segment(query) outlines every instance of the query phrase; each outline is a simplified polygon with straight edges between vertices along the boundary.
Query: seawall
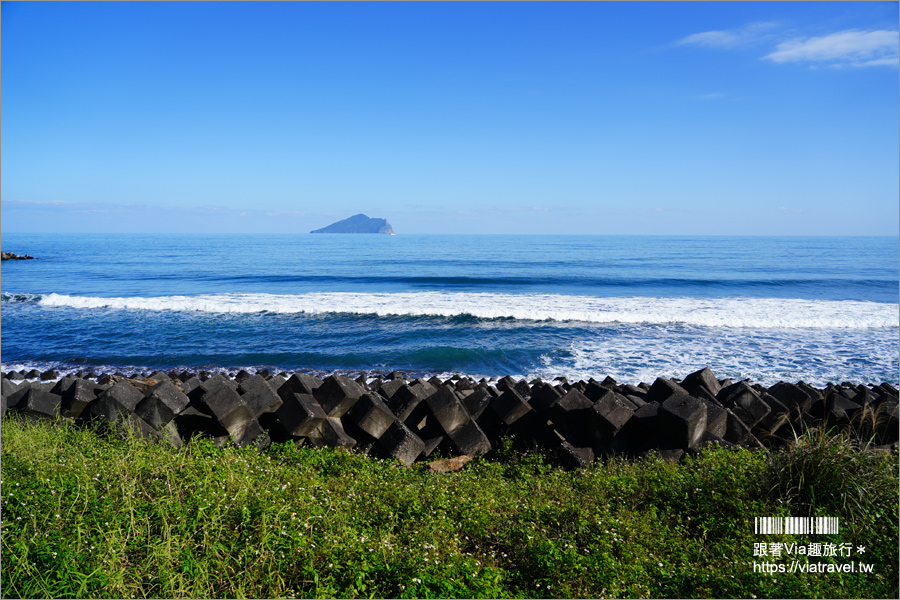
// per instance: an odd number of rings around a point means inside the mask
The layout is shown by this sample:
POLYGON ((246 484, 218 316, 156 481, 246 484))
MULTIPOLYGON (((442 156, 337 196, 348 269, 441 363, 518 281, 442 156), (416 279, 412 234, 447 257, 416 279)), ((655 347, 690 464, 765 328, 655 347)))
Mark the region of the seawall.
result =
POLYGON ((29 418, 78 423, 96 422, 119 431, 129 429, 148 439, 164 439, 176 447, 194 435, 208 436, 220 444, 265 446, 273 442, 338 447, 382 458, 396 458, 408 465, 439 452, 444 456, 489 454, 504 437, 512 436, 521 447, 551 451, 564 466, 574 468, 605 456, 639 457, 654 452, 672 461, 710 446, 766 450, 787 444, 805 429, 824 425, 845 431, 860 443, 884 451, 898 450, 898 390, 889 384, 856 385, 849 382, 818 388, 802 383, 780 382, 769 387, 717 378, 708 367, 679 380, 658 378, 652 384, 622 385, 609 378, 599 381, 527 381, 505 377, 493 384, 466 378, 409 379, 396 372, 373 380, 332 375, 322 378, 302 373, 239 372, 236 376, 185 371, 126 377, 120 374, 77 373, 60 378, 56 372, 2 373, 2 409, 29 418))

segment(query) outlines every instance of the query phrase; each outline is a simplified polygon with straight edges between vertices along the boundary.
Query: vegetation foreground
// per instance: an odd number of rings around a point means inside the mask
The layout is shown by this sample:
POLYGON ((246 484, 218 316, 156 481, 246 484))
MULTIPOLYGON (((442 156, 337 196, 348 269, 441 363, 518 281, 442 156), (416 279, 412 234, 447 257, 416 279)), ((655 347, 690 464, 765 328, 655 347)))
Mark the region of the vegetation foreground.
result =
POLYGON ((7 416, 2 423, 2 597, 7 597, 663 597, 836 597, 897 598, 898 586, 898 456, 858 450, 844 437, 815 432, 805 435, 792 450, 776 453, 710 450, 676 464, 653 458, 640 461, 611 460, 570 472, 553 466, 547 457, 507 447, 489 459, 477 459, 457 473, 433 474, 419 464, 410 468, 338 450, 273 446, 267 450, 220 448, 197 438, 179 449, 71 426, 31 422, 7 416), (761 535, 754 533, 754 516, 840 516, 839 535, 761 535), (843 564, 856 560, 874 565, 872 573, 754 573, 754 562, 788 562, 843 564), (851 544, 853 557, 755 556, 759 543, 851 544))

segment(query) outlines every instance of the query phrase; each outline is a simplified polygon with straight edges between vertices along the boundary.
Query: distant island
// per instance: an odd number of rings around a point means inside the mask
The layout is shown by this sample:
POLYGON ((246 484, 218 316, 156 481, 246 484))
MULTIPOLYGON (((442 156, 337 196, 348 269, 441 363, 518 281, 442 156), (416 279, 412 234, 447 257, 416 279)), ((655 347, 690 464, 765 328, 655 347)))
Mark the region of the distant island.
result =
POLYGON ((364 214, 358 214, 348 218, 334 223, 324 228, 311 231, 310 233, 361 233, 394 234, 393 229, 386 219, 374 218, 370 218, 364 214))

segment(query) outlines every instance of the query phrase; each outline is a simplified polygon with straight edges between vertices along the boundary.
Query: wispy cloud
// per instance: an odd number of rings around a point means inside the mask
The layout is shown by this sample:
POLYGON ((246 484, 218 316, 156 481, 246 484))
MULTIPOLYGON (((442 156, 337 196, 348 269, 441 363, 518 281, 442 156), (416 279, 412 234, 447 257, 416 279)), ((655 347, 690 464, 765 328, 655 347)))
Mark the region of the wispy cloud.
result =
POLYGON ((900 34, 896 31, 885 30, 863 31, 849 30, 823 36, 791 39, 778 44, 773 52, 764 57, 777 63, 800 62, 831 62, 835 66, 867 67, 872 66, 890 66, 897 67, 900 62, 900 34))
POLYGON ((774 49, 762 57, 776 63, 809 63, 813 66, 822 65, 835 68, 852 67, 875 67, 879 66, 898 67, 900 63, 900 33, 896 30, 847 30, 815 37, 789 37, 786 33, 777 33, 778 24, 773 22, 755 22, 736 29, 707 31, 689 35, 677 41, 674 45, 730 50, 755 44, 775 43, 774 49))
POLYGON ((706 31, 689 35, 677 41, 675 45, 688 45, 715 48, 729 49, 758 42, 771 36, 768 32, 778 26, 773 22, 753 22, 739 29, 706 31))

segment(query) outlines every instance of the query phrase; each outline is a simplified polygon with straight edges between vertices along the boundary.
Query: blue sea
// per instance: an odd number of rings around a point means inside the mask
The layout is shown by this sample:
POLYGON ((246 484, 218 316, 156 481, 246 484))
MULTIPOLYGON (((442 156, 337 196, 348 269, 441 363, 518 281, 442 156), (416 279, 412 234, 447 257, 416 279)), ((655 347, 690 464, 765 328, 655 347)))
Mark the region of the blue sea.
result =
POLYGON ((461 374, 477 377, 613 378, 622 383, 652 382, 657 376, 682 376, 708 365, 719 376, 770 384, 781 380, 810 382, 899 383, 900 273, 898 238, 410 235, 198 235, 2 235, 3 251, 35 255, 38 260, 2 262, 2 370, 54 367, 61 371, 236 370, 240 368, 373 375, 398 370, 414 376, 461 374))

